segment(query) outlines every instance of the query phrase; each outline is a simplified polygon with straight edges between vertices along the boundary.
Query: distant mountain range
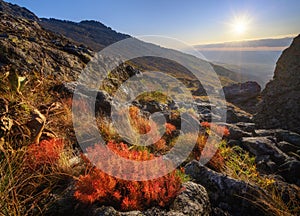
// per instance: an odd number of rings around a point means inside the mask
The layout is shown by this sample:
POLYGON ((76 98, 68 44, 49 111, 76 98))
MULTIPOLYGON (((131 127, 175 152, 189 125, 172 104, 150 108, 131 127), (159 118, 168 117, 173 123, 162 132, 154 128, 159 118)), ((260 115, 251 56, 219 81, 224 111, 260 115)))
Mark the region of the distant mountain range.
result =
POLYGON ((281 38, 276 38, 231 42, 220 43, 200 45, 196 45, 195 49, 203 54, 207 60, 214 63, 222 66, 232 71, 238 72, 244 76, 251 76, 251 79, 259 83, 263 87, 272 78, 277 61, 283 50, 287 48, 291 43, 294 37, 285 37, 281 38))
POLYGON ((294 37, 284 37, 280 38, 272 38, 262 39, 252 40, 238 41, 219 43, 208 44, 200 45, 196 45, 195 48, 200 51, 231 51, 235 50, 250 51, 275 51, 282 50, 282 48, 286 48, 289 47, 294 37))

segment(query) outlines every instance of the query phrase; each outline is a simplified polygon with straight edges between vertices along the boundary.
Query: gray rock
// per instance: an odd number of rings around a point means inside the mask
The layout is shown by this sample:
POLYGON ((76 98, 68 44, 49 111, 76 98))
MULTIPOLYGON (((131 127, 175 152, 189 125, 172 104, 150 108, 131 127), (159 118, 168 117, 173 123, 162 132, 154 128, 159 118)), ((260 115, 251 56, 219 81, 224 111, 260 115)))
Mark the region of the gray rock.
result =
POLYGON ((271 141, 268 137, 244 137, 242 140, 242 146, 249 152, 257 157, 267 156, 268 157, 279 166, 289 159, 289 156, 287 155, 278 148, 276 147, 275 143, 271 141))
POLYGON ((241 140, 243 136, 244 137, 251 137, 252 135, 251 133, 243 131, 241 128, 233 124, 230 124, 227 123, 223 124, 219 124, 225 126, 229 129, 229 134, 228 139, 239 140, 241 140))
POLYGON ((285 153, 290 156, 293 157, 297 155, 298 155, 298 157, 300 156, 296 152, 300 150, 300 147, 292 144, 285 141, 280 141, 282 142, 277 143, 277 147, 285 153))
POLYGON ((278 165, 274 162, 271 159, 269 155, 260 155, 255 158, 255 162, 257 166, 257 170, 261 173, 264 174, 268 174, 272 173, 272 174, 276 172, 278 168, 278 165))
POLYGON ((227 145, 231 147, 236 146, 241 146, 241 141, 239 140, 228 140, 227 145))
POLYGON ((198 184, 192 182, 188 182, 184 184, 185 190, 175 199, 170 208, 171 210, 182 213, 185 215, 191 215, 189 216, 196 215, 206 215, 210 215, 211 209, 209 200, 208 195, 204 187, 198 184))
POLYGON ((292 161, 288 161, 280 166, 278 169, 278 173, 277 174, 281 175, 287 182, 295 184, 298 186, 300 186, 300 161, 296 160, 290 160, 292 161))
POLYGON ((252 115, 248 113, 244 112, 246 111, 239 110, 235 107, 231 105, 228 105, 227 108, 226 118, 227 117, 226 123, 231 123, 246 122, 251 123, 252 121, 252 115))
POLYGON ((142 102, 143 106, 142 109, 145 111, 152 113, 159 112, 166 110, 167 110, 167 106, 166 104, 162 104, 156 101, 149 101, 151 102, 143 103, 142 102))
POLYGON ((259 101, 259 97, 258 97, 260 94, 261 88, 258 83, 251 81, 247 81, 249 82, 235 84, 223 87, 224 92, 226 100, 231 103, 246 111, 250 113, 256 113, 257 108, 257 104, 259 101))
POLYGON ((289 131, 280 129, 276 129, 278 130, 275 130, 275 135, 278 141, 285 141, 292 144, 297 145, 295 146, 300 147, 300 135, 294 132, 289 131))
POLYGON ((276 130, 268 129, 270 130, 262 129, 257 129, 254 131, 254 135, 260 137, 264 137, 275 136, 276 134, 276 130))
POLYGON ((223 87, 224 95, 225 93, 225 98, 231 102, 235 103, 244 102, 252 98, 254 98, 258 96, 261 90, 261 88, 259 84, 253 81, 247 81, 249 82, 235 84, 223 87))
POLYGON ((254 123, 244 122, 238 122, 237 124, 236 122, 236 126, 237 126, 242 130, 246 132, 254 133, 255 129, 255 125, 254 123))
POLYGON ((65 95, 70 96, 72 96, 76 88, 76 91, 78 98, 82 98, 84 101, 89 102, 92 100, 92 97, 96 97, 95 100, 95 111, 98 112, 102 112, 106 114, 110 114, 111 110, 111 106, 112 100, 111 96, 106 92, 102 90, 91 89, 86 86, 79 84, 75 82, 69 82, 71 83, 66 83, 60 84, 54 87, 53 86, 53 90, 65 95))
POLYGON ((261 201, 265 195, 262 190, 243 181, 236 180, 222 174, 215 172, 204 166, 200 165, 197 161, 193 161, 185 166, 186 173, 190 175, 197 183, 199 183, 205 187, 209 195, 210 200, 213 207, 221 209, 225 216, 227 212, 232 215, 268 215, 267 208, 263 208, 267 205, 261 201))
POLYGON ((77 46, 73 44, 66 44, 62 49, 66 52, 72 54, 73 54, 79 57, 83 62, 87 64, 91 59, 91 57, 82 52, 82 49, 81 49, 77 46))
POLYGON ((299 146, 300 146, 300 135, 297 133, 290 131, 282 129, 258 129, 253 133, 257 136, 269 136, 276 137, 277 142, 284 141, 285 141, 294 145, 299 146))
POLYGON ((300 133, 300 102, 299 104, 300 98, 300 63, 299 59, 300 51, 300 34, 294 40, 289 48, 285 49, 277 62, 273 79, 268 83, 262 93, 262 100, 258 107, 258 111, 254 118, 255 123, 257 123, 258 127, 267 129, 274 128, 281 128, 300 133))

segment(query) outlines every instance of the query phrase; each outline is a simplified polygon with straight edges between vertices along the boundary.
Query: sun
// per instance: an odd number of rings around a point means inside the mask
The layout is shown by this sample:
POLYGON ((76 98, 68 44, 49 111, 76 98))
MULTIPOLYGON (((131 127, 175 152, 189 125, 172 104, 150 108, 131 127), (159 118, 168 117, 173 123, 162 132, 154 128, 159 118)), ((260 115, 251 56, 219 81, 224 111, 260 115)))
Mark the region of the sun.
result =
POLYGON ((242 34, 246 32, 247 28, 246 23, 242 22, 236 22, 233 27, 234 32, 238 34, 242 34))
POLYGON ((233 32, 236 34, 240 35, 245 34, 248 29, 250 21, 250 19, 246 16, 236 16, 231 23, 231 27, 233 32))

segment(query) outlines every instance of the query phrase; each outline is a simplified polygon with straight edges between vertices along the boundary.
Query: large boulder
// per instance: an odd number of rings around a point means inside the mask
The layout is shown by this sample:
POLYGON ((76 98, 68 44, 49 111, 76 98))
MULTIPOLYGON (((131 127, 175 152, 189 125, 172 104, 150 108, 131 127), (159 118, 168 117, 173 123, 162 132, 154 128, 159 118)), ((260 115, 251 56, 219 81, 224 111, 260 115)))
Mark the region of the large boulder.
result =
POLYGON ((256 97, 260 94, 261 88, 259 84, 253 81, 247 81, 249 82, 234 84, 227 86, 223 87, 223 89, 225 96, 226 99, 232 102, 238 103, 240 102, 244 102, 248 100, 256 97))
POLYGON ((251 123, 252 121, 252 115, 240 109, 232 104, 228 103, 227 105, 226 122, 229 123, 233 123, 244 122, 251 123))
POLYGON ((291 158, 283 152, 276 146, 274 141, 268 137, 244 137, 242 140, 242 144, 244 148, 250 152, 251 154, 255 155, 257 159, 261 157, 267 157, 278 165, 280 165, 287 161, 287 160, 291 158))
POLYGON ((264 202, 265 198, 266 198, 264 192, 259 188, 247 183, 243 181, 236 180, 225 175, 215 172, 204 166, 200 165, 198 161, 193 161, 185 166, 186 173, 190 175, 197 183, 199 183, 205 187, 207 191, 212 205, 214 209, 214 213, 220 212, 222 213, 217 215, 226 215, 226 211, 230 215, 269 215, 268 208, 264 202))
POLYGON ((258 113, 254 116, 254 120, 259 128, 281 128, 286 129, 300 133, 300 114, 300 60, 300 35, 295 38, 290 47, 285 50, 282 54, 277 63, 273 79, 267 84, 265 89, 262 92, 262 101, 259 107, 258 113))
POLYGON ((154 207, 141 211, 137 210, 135 211, 121 212, 110 206, 104 206, 99 203, 95 203, 90 205, 79 203, 75 199, 73 195, 74 193, 74 182, 72 181, 70 185, 62 196, 53 195, 55 205, 51 206, 46 214, 47 215, 55 215, 59 216, 66 215, 80 216, 78 215, 97 216, 109 215, 114 216, 114 215, 125 216, 150 216, 154 215, 171 216, 183 216, 187 215, 194 216, 206 216, 211 215, 211 207, 208 195, 205 188, 198 184, 191 182, 187 182, 182 185, 186 189, 180 193, 175 199, 168 209, 162 209, 158 207, 154 207))
POLYGON ((291 157, 295 157, 293 158, 298 159, 300 158, 300 135, 294 132, 288 131, 289 130, 277 129, 267 129, 269 130, 263 129, 257 129, 259 130, 254 130, 254 136, 263 137, 268 137, 268 138, 273 140, 276 146, 282 151, 291 157))
POLYGON ((184 214, 185 215, 201 215, 205 216, 206 215, 210 215, 211 209, 211 208, 208 195, 205 188, 202 186, 198 184, 192 182, 188 182, 184 184, 185 189, 174 201, 170 208, 173 211, 179 212, 184 214))
POLYGON ((257 108, 256 105, 258 103, 261 90, 261 89, 260 85, 256 82, 252 81, 247 81, 249 82, 234 84, 223 87, 224 94, 227 101, 232 103, 246 111, 250 113, 255 113, 257 108))
POLYGON ((110 114, 111 110, 111 106, 112 100, 111 96, 105 91, 103 90, 92 89, 76 82, 68 82, 70 83, 65 83, 59 84, 53 87, 53 90, 63 95, 68 96, 73 96, 73 95, 76 89, 77 98, 80 98, 87 102, 94 101, 92 100, 93 98, 91 97, 95 97, 95 112, 98 113, 98 112, 106 114, 110 114))

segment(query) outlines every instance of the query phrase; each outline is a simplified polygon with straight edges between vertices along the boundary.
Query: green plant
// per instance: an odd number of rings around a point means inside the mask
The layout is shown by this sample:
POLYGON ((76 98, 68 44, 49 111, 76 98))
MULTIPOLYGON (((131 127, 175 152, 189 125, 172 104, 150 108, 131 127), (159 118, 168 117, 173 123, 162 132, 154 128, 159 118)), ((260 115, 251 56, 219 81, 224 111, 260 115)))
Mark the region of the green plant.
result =
POLYGON ((151 91, 153 92, 148 92, 140 94, 136 99, 139 101, 144 103, 154 101, 166 104, 170 99, 170 98, 160 91, 151 91))

